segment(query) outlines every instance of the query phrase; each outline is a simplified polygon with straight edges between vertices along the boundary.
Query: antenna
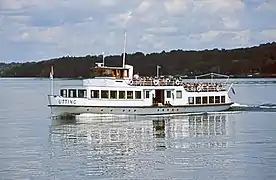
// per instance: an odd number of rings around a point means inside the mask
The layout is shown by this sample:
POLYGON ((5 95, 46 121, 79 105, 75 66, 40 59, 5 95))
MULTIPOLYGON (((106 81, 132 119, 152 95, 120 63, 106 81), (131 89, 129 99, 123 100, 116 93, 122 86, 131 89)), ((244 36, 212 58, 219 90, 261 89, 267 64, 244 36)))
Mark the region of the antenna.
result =
POLYGON ((127 34, 125 30, 124 37, 124 43, 123 56, 123 69, 125 67, 125 63, 126 49, 126 42, 127 34))

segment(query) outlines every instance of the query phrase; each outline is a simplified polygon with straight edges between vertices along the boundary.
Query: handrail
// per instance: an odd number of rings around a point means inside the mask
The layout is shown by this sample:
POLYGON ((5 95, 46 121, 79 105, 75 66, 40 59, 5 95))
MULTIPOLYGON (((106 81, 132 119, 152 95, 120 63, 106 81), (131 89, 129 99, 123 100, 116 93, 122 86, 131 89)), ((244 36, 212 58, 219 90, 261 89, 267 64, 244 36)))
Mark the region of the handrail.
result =
POLYGON ((221 77, 225 77, 230 78, 228 77, 230 76, 216 73, 206 73, 208 74, 204 74, 196 76, 195 77, 196 79, 201 77, 205 77, 211 75, 212 76, 213 75, 221 77))
POLYGON ((216 73, 211 72, 213 73, 202 74, 204 75, 195 76, 195 81, 193 82, 198 82, 198 78, 209 76, 211 76, 211 80, 213 83, 213 76, 223 77, 227 78, 225 82, 226 83, 221 83, 226 85, 228 83, 230 76, 216 73))
POLYGON ((159 79, 153 79, 149 80, 143 79, 139 79, 137 80, 130 80, 128 84, 134 86, 183 86, 186 91, 191 92, 209 92, 222 91, 226 91, 227 89, 227 84, 225 83, 218 83, 202 82, 198 83, 190 82, 184 82, 180 80, 159 79))

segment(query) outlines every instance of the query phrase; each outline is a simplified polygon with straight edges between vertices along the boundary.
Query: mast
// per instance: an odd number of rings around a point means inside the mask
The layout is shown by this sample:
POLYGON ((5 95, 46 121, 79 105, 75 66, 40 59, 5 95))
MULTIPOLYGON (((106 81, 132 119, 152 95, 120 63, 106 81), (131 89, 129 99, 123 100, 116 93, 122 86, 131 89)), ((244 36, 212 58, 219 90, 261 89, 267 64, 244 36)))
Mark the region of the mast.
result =
POLYGON ((126 49, 126 42, 127 34, 125 30, 124 37, 124 42, 123 55, 123 69, 125 67, 125 63, 126 49))
POLYGON ((102 65, 104 68, 104 60, 105 56, 104 58, 104 52, 102 52, 102 65))

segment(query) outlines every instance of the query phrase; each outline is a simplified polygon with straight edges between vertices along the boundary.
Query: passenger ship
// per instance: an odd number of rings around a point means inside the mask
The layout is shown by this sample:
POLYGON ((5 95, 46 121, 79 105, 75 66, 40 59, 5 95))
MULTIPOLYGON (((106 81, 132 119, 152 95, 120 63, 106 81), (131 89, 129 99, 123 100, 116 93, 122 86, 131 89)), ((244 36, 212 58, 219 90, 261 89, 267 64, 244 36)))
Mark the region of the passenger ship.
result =
MULTIPOLYGON (((172 114, 176 114, 195 112, 200 112, 221 111, 229 109, 233 103, 229 95, 229 91, 232 85, 227 83, 229 78, 228 76, 211 73, 211 76, 216 75, 227 77, 227 81, 223 83, 205 82, 199 82, 197 78, 194 82, 185 82, 180 79, 174 78, 160 78, 158 74, 159 66, 157 66, 157 77, 139 77, 137 74, 133 75, 133 66, 125 64, 125 55, 126 35, 125 33, 123 60, 122 67, 109 67, 104 65, 104 57, 102 63, 96 63, 95 71, 98 75, 96 77, 82 80, 82 86, 64 86, 60 87, 60 93, 56 95, 52 93, 48 96, 49 106, 53 115, 73 115, 86 113, 107 114, 145 115, 172 114)), ((51 68, 50 76, 52 80, 51 83, 53 90, 53 73, 51 68)))
POLYGON ((49 105, 54 115, 79 114, 87 113, 108 114, 121 114, 144 115, 166 114, 181 113, 200 112, 221 111, 229 109, 233 103, 229 95, 232 84, 228 84, 227 81, 223 83, 205 82, 199 82, 199 78, 192 82, 185 82, 176 78, 163 78, 157 77, 153 78, 147 77, 140 77, 137 75, 133 75, 133 66, 129 65, 125 65, 122 67, 108 67, 103 65, 103 63, 97 63, 95 69, 98 74, 96 77, 82 80, 82 85, 78 86, 64 86, 60 87, 60 93, 57 95, 52 94, 48 95, 49 105))

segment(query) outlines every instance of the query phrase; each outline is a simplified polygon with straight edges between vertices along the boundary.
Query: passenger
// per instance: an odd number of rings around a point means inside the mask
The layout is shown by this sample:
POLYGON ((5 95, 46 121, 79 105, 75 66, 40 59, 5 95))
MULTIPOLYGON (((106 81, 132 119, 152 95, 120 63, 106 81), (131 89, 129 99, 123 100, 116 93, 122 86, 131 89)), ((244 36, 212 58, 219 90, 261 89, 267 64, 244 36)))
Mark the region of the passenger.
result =
POLYGON ((154 105, 158 104, 156 102, 156 98, 153 94, 152 99, 152 101, 154 105))

